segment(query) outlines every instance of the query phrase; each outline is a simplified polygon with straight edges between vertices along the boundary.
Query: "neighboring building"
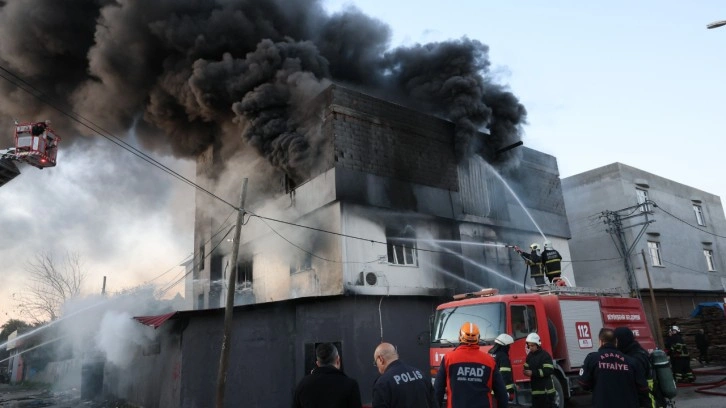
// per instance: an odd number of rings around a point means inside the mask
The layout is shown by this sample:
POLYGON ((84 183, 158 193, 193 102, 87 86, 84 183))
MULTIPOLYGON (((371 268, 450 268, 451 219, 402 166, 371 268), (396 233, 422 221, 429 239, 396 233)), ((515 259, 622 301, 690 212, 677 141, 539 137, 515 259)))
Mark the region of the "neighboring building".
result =
MULTIPOLYGON (((241 187, 244 176, 251 179, 245 207, 254 214, 313 228, 308 229, 253 217, 245 217, 239 254, 233 334, 233 355, 227 382, 234 385, 227 394, 230 401, 244 401, 251 406, 284 406, 296 382, 310 370, 314 347, 320 341, 340 344, 345 372, 359 380, 364 401, 368 400, 376 373, 369 361, 374 348, 382 339, 397 344, 405 360, 421 368, 428 367, 428 320, 437 305, 454 293, 496 287, 506 293, 521 292, 525 269, 522 259, 505 244, 517 244, 528 250, 530 242, 543 243, 545 234, 566 259, 570 258, 567 242, 569 232, 556 161, 553 157, 521 146, 504 177, 526 208, 521 207, 492 168, 479 156, 456 161, 453 123, 335 85, 315 98, 322 140, 316 168, 306 180, 296 182, 279 170, 260 165, 248 174, 239 171, 232 183, 241 187), (264 190, 255 177, 264 173, 264 190)), ((194 269, 186 281, 196 309, 216 309, 225 305, 227 275, 231 267, 231 227, 236 216, 230 207, 221 207, 204 192, 197 192, 194 269)), ((222 327, 220 310, 184 312, 184 323, 176 327, 183 332, 180 392, 183 407, 201 406, 213 399, 214 387, 209 384, 216 374, 222 327)), ((219 169, 227 165, 221 153, 211 148, 197 160, 197 183, 236 204, 240 193, 216 191, 219 169)), ((494 328, 482 328, 484 337, 495 338, 494 328)), ((568 266, 563 274, 574 282, 573 272, 568 266)))
POLYGON ((726 221, 720 197, 620 163, 614 163, 563 179, 562 184, 572 238, 569 243, 573 262, 577 269, 576 278, 579 285, 598 287, 621 287, 638 292, 649 315, 653 317, 649 291, 649 284, 641 253, 644 252, 660 318, 688 316, 698 303, 706 301, 723 301, 726 283, 726 221), (633 274, 632 280, 620 255, 631 248, 630 260, 633 274))

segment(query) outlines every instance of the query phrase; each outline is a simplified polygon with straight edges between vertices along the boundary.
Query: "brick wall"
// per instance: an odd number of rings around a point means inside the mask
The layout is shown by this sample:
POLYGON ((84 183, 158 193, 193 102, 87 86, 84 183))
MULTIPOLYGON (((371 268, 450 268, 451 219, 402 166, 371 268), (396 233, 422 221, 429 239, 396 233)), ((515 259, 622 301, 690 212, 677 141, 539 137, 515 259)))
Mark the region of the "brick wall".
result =
POLYGON ((333 85, 325 91, 322 97, 325 104, 324 121, 325 137, 332 140, 335 165, 352 170, 424 185, 458 191, 457 172, 454 148, 453 126, 450 122, 354 91, 333 85))

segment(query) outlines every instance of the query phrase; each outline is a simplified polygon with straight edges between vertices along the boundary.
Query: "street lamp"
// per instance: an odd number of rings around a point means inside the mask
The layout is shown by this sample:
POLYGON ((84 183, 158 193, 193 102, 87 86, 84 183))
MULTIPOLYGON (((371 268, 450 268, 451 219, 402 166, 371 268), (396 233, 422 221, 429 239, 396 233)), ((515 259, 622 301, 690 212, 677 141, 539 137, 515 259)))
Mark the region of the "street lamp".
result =
POLYGON ((707 25, 707 28, 710 29, 717 28, 726 25, 726 20, 723 20, 719 21, 713 22, 707 25))

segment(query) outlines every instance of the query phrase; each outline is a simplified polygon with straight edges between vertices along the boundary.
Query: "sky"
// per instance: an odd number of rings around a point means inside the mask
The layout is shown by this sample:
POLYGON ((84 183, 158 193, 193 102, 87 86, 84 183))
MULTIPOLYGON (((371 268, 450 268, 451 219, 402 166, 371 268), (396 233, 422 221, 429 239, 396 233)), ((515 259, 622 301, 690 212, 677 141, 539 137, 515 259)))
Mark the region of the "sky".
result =
MULTIPOLYGON (((469 37, 488 44, 493 77, 501 84, 506 84, 528 110, 522 138, 526 146, 556 156, 562 178, 615 162, 619 162, 725 197, 726 183, 720 173, 726 123, 724 111, 726 60, 726 27, 707 31, 706 24, 726 18, 726 4, 711 0, 689 3, 672 1, 610 2, 553 1, 549 2, 440 1, 380 0, 350 1, 327 0, 322 4, 331 13, 353 6, 388 25, 392 33, 390 48, 469 37)), ((0 323, 18 316, 12 298, 25 284, 24 266, 36 254, 50 250, 60 261, 67 250, 80 254, 88 274, 86 293, 99 293, 105 275, 107 292, 116 292, 154 279, 161 287, 182 276, 181 264, 193 252, 194 189, 160 171, 102 138, 86 138, 61 145, 58 167, 42 170, 24 166, 21 175, 0 189, 0 323)), ((164 151, 153 151, 152 156, 187 177, 194 179, 194 163, 164 151)), ((137 146, 133 130, 119 136, 137 146)), ((4 140, 10 147, 12 132, 9 127, 4 140)))

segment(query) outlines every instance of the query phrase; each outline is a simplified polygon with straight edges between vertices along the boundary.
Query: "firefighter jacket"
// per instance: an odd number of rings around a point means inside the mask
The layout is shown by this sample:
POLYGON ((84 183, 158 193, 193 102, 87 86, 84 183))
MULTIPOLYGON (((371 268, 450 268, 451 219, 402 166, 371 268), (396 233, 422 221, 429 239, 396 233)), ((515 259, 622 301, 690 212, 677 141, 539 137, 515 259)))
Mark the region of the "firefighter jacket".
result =
POLYGON ((669 336, 665 339, 665 345, 666 351, 670 357, 689 357, 689 352, 685 343, 680 333, 676 333, 669 336))
POLYGON ((496 362, 492 356, 481 351, 478 345, 461 344, 441 359, 441 364, 434 385, 436 400, 442 408, 492 408, 492 391, 499 407, 506 407, 508 403, 508 396, 505 385, 500 373, 496 369, 496 362), (447 399, 445 406, 444 401, 445 394, 447 399))
POLYGON ((523 258, 530 269, 530 276, 535 277, 544 276, 544 272, 541 268, 541 257, 535 252, 537 251, 533 251, 529 254, 522 252, 520 252, 521 257, 523 258))
POLYGON ((531 351, 527 356, 524 366, 524 370, 531 370, 532 372, 530 379, 531 383, 532 396, 550 395, 554 395, 556 391, 551 377, 554 371, 554 366, 552 358, 545 350, 539 348, 535 351, 531 351))
POLYGON ((541 259, 541 263, 543 268, 545 272, 549 278, 559 277, 561 274, 561 264, 562 258, 558 251, 551 249, 546 249, 542 252, 541 259))
POLYGON ((593 390, 592 402, 594 408, 639 408, 639 399, 647 397, 648 388, 644 374, 633 359, 618 351, 613 344, 603 344, 598 351, 588 354, 580 371, 579 384, 586 390, 593 390))
POLYGON ((384 372, 376 381, 373 387, 373 395, 372 408, 394 408, 398 407, 403 408, 410 407, 433 408, 439 408, 434 399, 433 390, 430 378, 426 376, 418 369, 408 365, 399 360, 395 360, 389 364, 384 372))
POLYGON ((617 347, 619 351, 632 358, 637 367, 643 372, 648 386, 648 394, 639 394, 639 408, 656 408, 656 400, 654 394, 654 374, 649 354, 634 338, 633 332, 629 329, 624 327, 619 327, 615 329, 615 336, 617 340, 617 347))
POLYGON ((513 400, 513 396, 515 391, 515 385, 513 380, 513 376, 509 353, 510 346, 505 346, 497 344, 490 349, 489 353, 493 355, 496 363, 496 366, 504 381, 506 390, 509 395, 510 400, 513 400))

